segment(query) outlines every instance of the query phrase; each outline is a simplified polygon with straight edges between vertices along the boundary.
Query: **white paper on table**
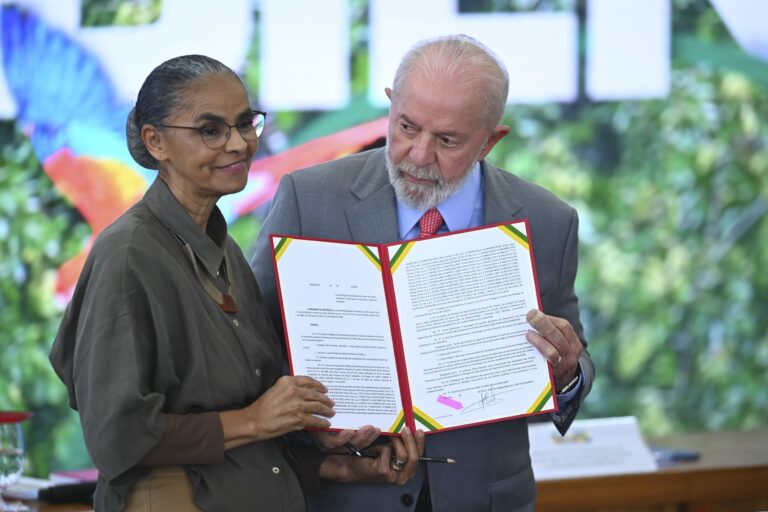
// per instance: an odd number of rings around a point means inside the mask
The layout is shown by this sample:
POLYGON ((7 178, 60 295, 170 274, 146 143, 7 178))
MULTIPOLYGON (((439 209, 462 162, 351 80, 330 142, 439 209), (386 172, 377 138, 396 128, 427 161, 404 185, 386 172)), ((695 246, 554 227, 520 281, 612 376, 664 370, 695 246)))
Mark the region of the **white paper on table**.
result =
POLYGON ((530 451, 533 469, 536 480, 564 479, 610 475, 653 472, 658 469, 655 459, 643 439, 635 417, 616 417, 599 419, 575 420, 565 437, 561 436, 552 423, 534 424, 529 425, 530 451))
POLYGON ((26 476, 21 476, 16 482, 10 485, 4 490, 2 494, 4 498, 20 499, 27 500, 36 500, 41 489, 47 488, 55 484, 54 481, 26 476))

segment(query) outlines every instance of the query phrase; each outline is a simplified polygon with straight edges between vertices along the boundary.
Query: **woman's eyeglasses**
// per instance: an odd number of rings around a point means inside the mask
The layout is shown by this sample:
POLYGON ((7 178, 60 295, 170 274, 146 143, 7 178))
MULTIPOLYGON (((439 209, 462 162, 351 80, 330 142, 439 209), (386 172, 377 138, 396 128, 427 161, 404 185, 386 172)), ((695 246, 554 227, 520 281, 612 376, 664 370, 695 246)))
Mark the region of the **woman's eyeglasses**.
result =
POLYGON ((229 141, 231 134, 231 129, 236 128, 240 136, 246 141, 252 141, 257 139, 263 131, 265 123, 266 112, 258 111, 251 111, 252 117, 237 124, 231 125, 221 121, 216 121, 208 122, 198 127, 160 124, 159 127, 196 130, 207 147, 211 149, 218 149, 222 147, 229 141))

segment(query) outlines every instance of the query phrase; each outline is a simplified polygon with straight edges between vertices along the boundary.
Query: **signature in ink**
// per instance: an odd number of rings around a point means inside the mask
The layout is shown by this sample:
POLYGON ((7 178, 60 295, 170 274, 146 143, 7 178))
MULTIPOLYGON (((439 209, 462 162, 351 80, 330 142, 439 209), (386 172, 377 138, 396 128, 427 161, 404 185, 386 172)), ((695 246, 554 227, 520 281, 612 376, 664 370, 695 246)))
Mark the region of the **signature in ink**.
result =
POLYGON ((494 390, 492 386, 488 389, 480 390, 478 391, 480 399, 464 408, 461 412, 462 414, 472 412, 479 410, 485 410, 486 407, 496 406, 503 403, 503 399, 497 396, 496 392, 494 390))

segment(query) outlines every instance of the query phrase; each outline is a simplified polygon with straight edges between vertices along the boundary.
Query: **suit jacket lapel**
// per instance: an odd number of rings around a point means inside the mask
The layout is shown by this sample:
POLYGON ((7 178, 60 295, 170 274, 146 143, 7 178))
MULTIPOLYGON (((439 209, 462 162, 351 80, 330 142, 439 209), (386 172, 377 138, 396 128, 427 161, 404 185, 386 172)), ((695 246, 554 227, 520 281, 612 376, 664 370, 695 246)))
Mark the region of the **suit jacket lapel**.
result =
POLYGON ((493 224, 518 219, 523 205, 517 197, 517 191, 513 188, 503 179, 500 173, 506 172, 495 167, 487 162, 483 161, 484 192, 484 224, 493 224))
POLYGON ((374 152, 361 170, 357 179, 349 189, 360 201, 346 209, 345 213, 353 240, 363 242, 376 243, 380 244, 393 242, 399 239, 397 224, 395 196, 393 189, 389 182, 384 162, 384 148, 374 152))

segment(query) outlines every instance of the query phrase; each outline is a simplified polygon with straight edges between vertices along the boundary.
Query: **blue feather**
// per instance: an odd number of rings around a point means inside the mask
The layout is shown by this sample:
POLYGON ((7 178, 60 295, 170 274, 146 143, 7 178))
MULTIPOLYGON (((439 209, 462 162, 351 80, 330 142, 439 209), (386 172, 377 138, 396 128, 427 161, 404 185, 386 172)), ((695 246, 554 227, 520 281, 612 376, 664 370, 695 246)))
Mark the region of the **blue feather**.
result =
POLYGON ((41 162, 61 148, 82 148, 85 141, 72 140, 78 130, 70 130, 73 124, 90 126, 93 130, 104 130, 106 135, 116 137, 124 143, 124 127, 129 106, 121 103, 116 97, 112 83, 96 58, 63 32, 50 28, 37 16, 28 10, 14 6, 0 6, 3 64, 8 84, 18 106, 17 118, 30 133, 35 150, 41 162))

